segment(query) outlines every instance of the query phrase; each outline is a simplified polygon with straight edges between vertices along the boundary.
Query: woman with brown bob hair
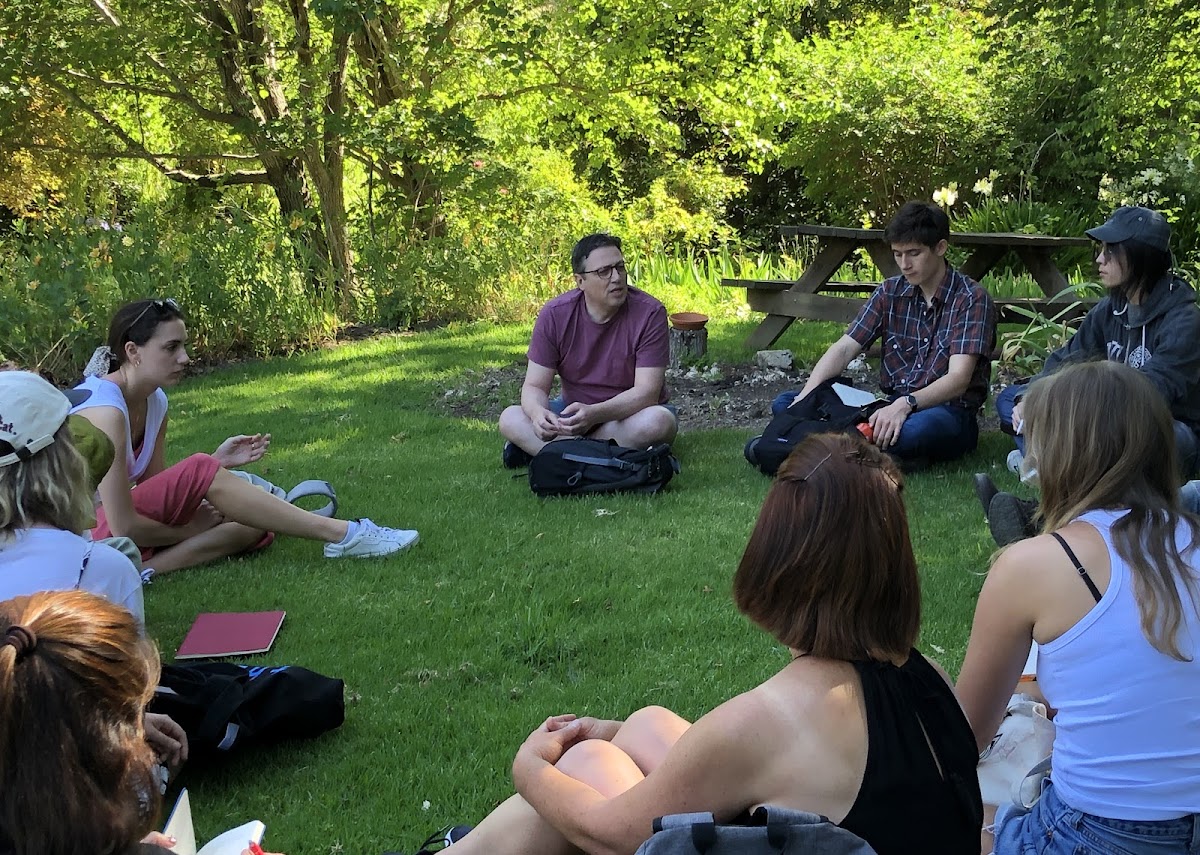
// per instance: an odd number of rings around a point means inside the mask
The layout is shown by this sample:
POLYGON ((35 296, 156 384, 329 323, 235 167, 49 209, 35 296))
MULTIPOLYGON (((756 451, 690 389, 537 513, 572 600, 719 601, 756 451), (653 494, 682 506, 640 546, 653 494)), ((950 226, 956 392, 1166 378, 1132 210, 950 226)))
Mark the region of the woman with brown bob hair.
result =
POLYGON ((920 621, 920 590, 903 501, 901 475, 890 459, 855 436, 825 435, 808 438, 784 463, 768 494, 733 583, 737 607, 791 652, 786 665, 766 682, 722 704, 692 724, 661 706, 640 709, 623 722, 563 715, 551 717, 527 738, 512 764, 517 792, 465 836, 457 825, 445 839, 459 855, 553 855, 579 852, 630 855, 651 835, 653 819, 664 814, 707 811, 721 822, 736 822, 763 804, 822 814, 866 841, 881 855, 912 852, 917 840, 922 853, 962 853, 978 847, 982 810, 975 772, 977 753, 968 724, 945 677, 913 648, 920 621))

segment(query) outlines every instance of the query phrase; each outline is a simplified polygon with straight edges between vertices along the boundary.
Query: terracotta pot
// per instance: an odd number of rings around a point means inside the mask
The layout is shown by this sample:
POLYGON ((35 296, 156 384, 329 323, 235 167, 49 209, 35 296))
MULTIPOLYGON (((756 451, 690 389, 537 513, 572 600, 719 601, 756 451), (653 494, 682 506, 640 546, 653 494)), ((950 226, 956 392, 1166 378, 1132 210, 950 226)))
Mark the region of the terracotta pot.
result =
POLYGON ((679 312, 669 315, 669 322, 674 328, 682 330, 696 330, 704 328, 709 318, 705 314, 694 312, 679 312))

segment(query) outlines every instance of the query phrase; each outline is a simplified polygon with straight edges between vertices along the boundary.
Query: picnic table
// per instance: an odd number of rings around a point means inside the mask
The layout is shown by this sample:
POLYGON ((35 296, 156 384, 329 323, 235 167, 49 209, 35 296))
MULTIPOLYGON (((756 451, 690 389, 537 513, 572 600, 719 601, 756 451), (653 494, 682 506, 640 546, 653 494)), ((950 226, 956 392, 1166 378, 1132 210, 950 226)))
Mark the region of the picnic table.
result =
MULTIPOLYGON (((797 318, 850 323, 878 282, 835 282, 830 280, 858 249, 863 247, 886 279, 900 274, 882 230, 804 224, 777 227, 781 237, 817 237, 817 255, 797 280, 756 280, 722 279, 722 286, 746 288, 750 309, 768 313, 746 341, 751 350, 770 348, 797 318)), ((1019 307, 1051 316, 1076 305, 1063 319, 1074 320, 1085 314, 1088 306, 1069 294, 1061 294, 1070 285, 1053 258, 1061 249, 1091 245, 1087 237, 1059 237, 1031 234, 958 232, 950 234, 950 244, 970 248, 970 254, 959 270, 986 286, 985 276, 1011 251, 1045 293, 1045 298, 997 299, 1000 322, 1027 323, 1028 317, 1012 309, 1019 307)))

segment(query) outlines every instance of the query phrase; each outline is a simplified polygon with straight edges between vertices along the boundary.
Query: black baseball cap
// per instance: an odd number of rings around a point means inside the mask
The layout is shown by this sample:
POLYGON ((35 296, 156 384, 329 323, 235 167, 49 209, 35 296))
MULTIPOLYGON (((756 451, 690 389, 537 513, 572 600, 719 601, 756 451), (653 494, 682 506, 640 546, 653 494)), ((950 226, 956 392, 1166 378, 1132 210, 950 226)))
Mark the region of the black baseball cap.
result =
POLYGON ((1144 207, 1124 206, 1118 208, 1103 225, 1086 231, 1088 236, 1098 241, 1114 244, 1129 240, 1134 240, 1161 251, 1169 251, 1171 228, 1161 213, 1144 207))

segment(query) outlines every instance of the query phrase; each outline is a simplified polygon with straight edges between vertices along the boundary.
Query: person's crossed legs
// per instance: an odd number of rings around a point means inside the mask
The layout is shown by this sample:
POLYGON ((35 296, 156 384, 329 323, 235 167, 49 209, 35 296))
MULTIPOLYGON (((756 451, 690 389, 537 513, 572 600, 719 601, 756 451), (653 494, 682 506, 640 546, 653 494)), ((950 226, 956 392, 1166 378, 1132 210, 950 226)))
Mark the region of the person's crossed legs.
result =
MULTIPOLYGON (((671 403, 647 407, 623 419, 600 423, 586 435, 598 439, 612 439, 622 446, 632 448, 645 448, 653 445, 672 442, 678 431, 678 417, 677 410, 671 403)), ((504 438, 531 456, 537 453, 546 443, 536 432, 531 421, 519 405, 513 405, 503 411, 499 420, 499 429, 504 438)), ((561 398, 550 399, 549 407, 556 416, 560 414, 566 405, 561 398)))
POLYGON ((903 459, 925 458, 938 461, 955 459, 972 451, 978 443, 978 424, 974 411, 949 404, 942 404, 912 412, 905 421, 896 442, 886 450, 890 453, 903 459))
MULTIPOLYGON (((634 786, 661 763, 666 754, 691 723, 663 707, 648 707, 631 714, 611 741, 591 739, 580 742, 568 749, 556 765, 559 770, 591 786, 606 797, 614 797, 634 786)), ((514 795, 504 802, 452 847, 456 855, 525 855, 532 852, 541 855, 571 855, 578 852, 554 827, 550 825, 519 795, 514 795)))

